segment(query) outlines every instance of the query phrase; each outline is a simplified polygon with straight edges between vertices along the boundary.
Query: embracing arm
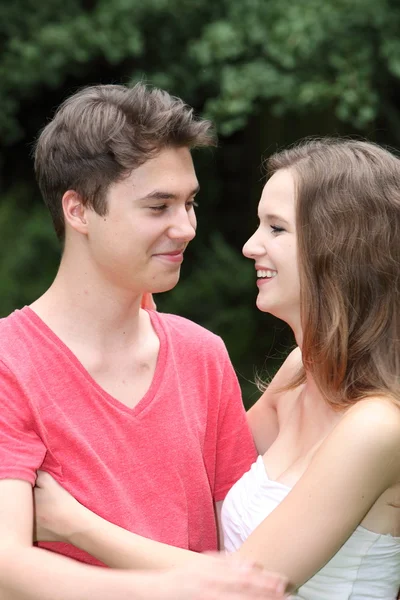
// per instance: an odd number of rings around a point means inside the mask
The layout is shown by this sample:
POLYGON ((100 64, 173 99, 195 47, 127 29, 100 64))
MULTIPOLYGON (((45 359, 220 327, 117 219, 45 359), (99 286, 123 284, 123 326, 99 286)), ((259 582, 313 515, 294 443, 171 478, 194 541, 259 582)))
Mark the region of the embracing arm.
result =
MULTIPOLYGON (((238 556, 260 564, 270 571, 282 573, 288 577, 294 590, 316 573, 338 550, 353 532, 382 493, 397 482, 399 475, 400 453, 400 410, 388 401, 365 400, 350 409, 321 446, 306 472, 285 499, 256 529, 237 552, 238 556)), ((193 553, 161 544, 136 536, 101 519, 77 503, 50 478, 46 483, 49 510, 42 510, 51 514, 52 510, 59 521, 55 524, 68 540, 112 566, 151 568, 156 565, 162 568, 205 559, 193 553), (72 524, 76 533, 68 534, 65 524, 72 524), (67 502, 76 503, 72 512, 67 502), (62 504, 62 509, 57 508, 56 500, 62 504), (60 516, 65 513, 64 525, 60 516), (64 493, 67 501, 61 499, 64 493), (51 494, 51 488, 54 492, 53 500, 51 494)))
POLYGON ((157 580, 147 574, 136 574, 125 572, 113 572, 100 568, 87 566, 32 546, 33 513, 32 502, 32 489, 29 483, 19 480, 1 480, 0 485, 0 598, 10 600, 90 600, 94 597, 98 600, 112 600, 116 597, 123 599, 150 599, 159 597, 156 592, 157 580))
POLYGON ((238 551, 239 556, 257 559, 264 567, 286 574, 293 588, 297 588, 315 574, 336 553, 357 527, 383 492, 398 482, 400 469, 400 410, 394 403, 380 399, 368 399, 358 403, 347 412, 319 449, 306 472, 279 506, 253 532, 238 551))
POLYGON ((171 568, 195 561, 202 562, 208 557, 204 555, 163 544, 135 534, 105 520, 82 505, 61 487, 51 476, 44 472, 39 472, 35 490, 35 499, 37 528, 36 535, 37 539, 44 541, 66 541, 90 554, 110 567, 120 569, 162 569, 171 568))
MULTIPOLYGON (((124 569, 167 569, 195 563, 201 565, 208 559, 208 555, 194 552, 172 546, 137 535, 107 521, 83 506, 68 493, 48 474, 44 472, 39 472, 35 494, 37 525, 37 539, 44 541, 66 541, 90 554, 111 568, 124 569)), ((217 502, 216 507, 216 518, 220 532, 220 515, 222 502, 217 502)))
POLYGON ((16 480, 0 481, 0 600, 106 600, 199 600, 210 600, 216 598, 223 600, 274 600, 282 599, 286 583, 282 577, 267 574, 255 568, 247 561, 239 561, 232 565, 228 561, 215 557, 205 557, 202 565, 196 562, 181 569, 144 573, 105 569, 85 565, 32 546, 32 488, 27 482, 16 480))

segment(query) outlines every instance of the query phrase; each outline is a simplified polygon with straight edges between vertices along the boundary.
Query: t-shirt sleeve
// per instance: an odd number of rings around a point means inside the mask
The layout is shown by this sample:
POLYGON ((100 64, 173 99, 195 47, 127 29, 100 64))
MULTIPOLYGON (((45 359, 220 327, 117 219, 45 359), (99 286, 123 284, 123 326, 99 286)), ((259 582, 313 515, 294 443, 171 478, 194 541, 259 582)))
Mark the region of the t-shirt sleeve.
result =
POLYGON ((254 442, 247 422, 245 410, 243 405, 240 387, 232 365, 226 351, 223 369, 220 404, 217 427, 216 446, 216 458, 214 492, 214 502, 222 501, 231 487, 245 472, 249 470, 252 463, 256 460, 257 454, 254 442))
POLYGON ((4 363, 0 361, 0 479, 23 479, 34 485, 36 477, 36 472, 43 462, 46 452, 46 447, 34 429, 34 421, 29 402, 14 376, 4 363))

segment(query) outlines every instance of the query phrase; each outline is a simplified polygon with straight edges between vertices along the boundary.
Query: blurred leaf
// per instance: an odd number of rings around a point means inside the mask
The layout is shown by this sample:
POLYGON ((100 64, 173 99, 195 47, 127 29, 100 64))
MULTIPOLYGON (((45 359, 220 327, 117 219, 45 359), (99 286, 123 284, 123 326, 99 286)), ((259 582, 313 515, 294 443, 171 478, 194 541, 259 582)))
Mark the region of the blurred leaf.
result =
POLYGON ((21 186, 15 186, 8 195, 0 197, 0 254, 2 258, 0 262, 0 277, 2 292, 0 296, 0 316, 5 316, 13 310, 31 302, 42 294, 51 283, 59 261, 60 253, 58 242, 49 222, 49 217, 45 208, 36 204, 28 214, 18 207, 18 199, 27 191, 21 186))

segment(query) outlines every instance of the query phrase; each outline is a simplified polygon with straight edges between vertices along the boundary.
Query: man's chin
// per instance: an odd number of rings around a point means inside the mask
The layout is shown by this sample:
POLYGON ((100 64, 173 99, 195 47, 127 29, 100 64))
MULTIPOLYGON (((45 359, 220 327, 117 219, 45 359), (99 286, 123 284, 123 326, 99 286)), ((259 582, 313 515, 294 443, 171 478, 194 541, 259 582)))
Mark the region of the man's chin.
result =
POLYGON ((155 294, 162 293, 170 291, 175 288, 179 281, 180 276, 180 272, 177 272, 176 276, 172 277, 173 276, 166 278, 165 282, 159 282, 159 285, 152 287, 151 292, 151 293, 155 294))

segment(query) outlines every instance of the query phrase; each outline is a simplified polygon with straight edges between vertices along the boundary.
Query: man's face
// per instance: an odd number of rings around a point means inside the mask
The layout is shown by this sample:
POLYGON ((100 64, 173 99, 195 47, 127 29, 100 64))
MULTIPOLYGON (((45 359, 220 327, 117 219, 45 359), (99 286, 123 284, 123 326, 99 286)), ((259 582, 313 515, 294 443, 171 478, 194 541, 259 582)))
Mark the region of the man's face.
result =
POLYGON ((92 210, 87 211, 88 232, 87 239, 92 262, 99 275, 111 284, 135 293, 167 291, 175 286, 179 279, 181 265, 185 248, 195 235, 196 219, 194 208, 194 198, 198 190, 198 184, 189 148, 165 148, 155 157, 136 169, 124 180, 110 186, 107 196, 108 214, 102 217, 92 210))

